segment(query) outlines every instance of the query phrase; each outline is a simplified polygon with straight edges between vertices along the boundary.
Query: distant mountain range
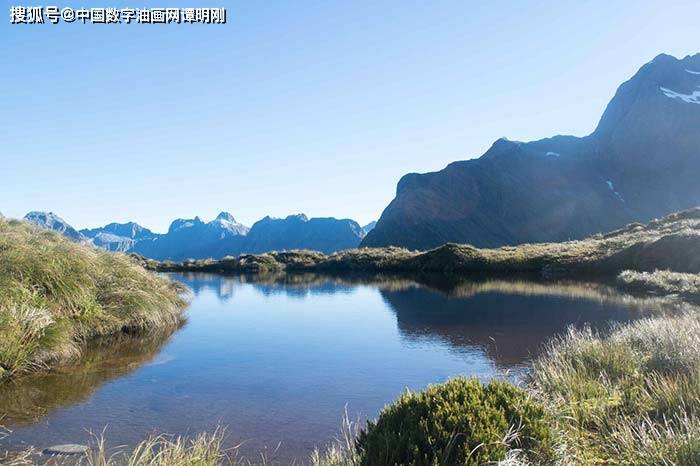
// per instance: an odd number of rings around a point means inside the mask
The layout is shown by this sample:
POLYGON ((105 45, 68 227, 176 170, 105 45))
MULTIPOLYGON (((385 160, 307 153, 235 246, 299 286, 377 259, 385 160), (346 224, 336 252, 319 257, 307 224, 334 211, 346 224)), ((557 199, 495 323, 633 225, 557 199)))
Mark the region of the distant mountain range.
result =
POLYGON ((394 245, 417 249, 432 248, 448 242, 469 243, 482 248, 528 242, 559 241, 581 238, 594 233, 609 231, 632 222, 645 222, 672 212, 700 205, 700 54, 679 59, 662 54, 642 67, 631 79, 620 86, 593 133, 585 137, 559 136, 532 142, 521 142, 499 139, 481 158, 453 163, 441 171, 424 174, 408 174, 399 181, 395 198, 386 208, 376 226, 362 241, 362 246, 381 246, 394 245))
POLYGON ((123 223, 112 223, 100 228, 77 230, 53 212, 34 212, 27 213, 24 219, 43 228, 56 231, 76 241, 86 242, 110 251, 136 253, 153 259, 181 261, 187 259, 218 258, 246 253, 262 253, 274 250, 308 249, 328 253, 357 247, 367 231, 371 231, 376 221, 362 227, 354 220, 329 218, 307 218, 304 214, 288 216, 284 219, 267 217, 257 222, 250 228, 237 222, 231 214, 222 211, 213 221, 205 222, 198 217, 191 219, 177 219, 172 222, 167 233, 158 234, 133 222, 123 223))

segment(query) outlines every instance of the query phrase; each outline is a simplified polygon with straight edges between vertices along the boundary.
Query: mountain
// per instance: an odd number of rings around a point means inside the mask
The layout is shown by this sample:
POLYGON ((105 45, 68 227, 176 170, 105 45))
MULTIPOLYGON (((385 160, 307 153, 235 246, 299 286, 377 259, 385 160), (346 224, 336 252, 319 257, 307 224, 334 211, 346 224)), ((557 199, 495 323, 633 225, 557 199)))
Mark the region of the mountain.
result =
POLYGON ((235 254, 239 253, 249 229, 236 221, 232 215, 226 212, 221 212, 212 222, 204 222, 198 217, 191 219, 178 219, 172 222, 167 233, 163 235, 158 235, 136 242, 132 247, 131 251, 147 257, 162 260, 183 260, 189 258, 206 258, 210 257, 219 258, 229 254, 235 254))
POLYGON ((85 237, 63 219, 52 212, 48 212, 32 211, 25 215, 24 220, 25 220, 47 230, 52 230, 60 233, 70 239, 76 241, 81 241, 85 240, 85 237))
POLYGON ((437 173, 407 174, 399 181, 395 198, 386 208, 376 226, 363 240, 362 247, 396 245, 416 249, 428 249, 448 242, 469 243, 482 248, 528 242, 563 241, 617 228, 628 223, 648 220, 700 204, 700 184, 696 181, 700 168, 700 54, 679 59, 662 54, 642 67, 630 80, 621 85, 605 110, 595 131, 586 137, 559 136, 532 142, 521 142, 499 139, 481 158, 453 163, 437 173))
POLYGON ((105 233, 117 236, 136 240, 154 237, 155 235, 152 231, 133 222, 128 222, 126 223, 111 223, 103 227, 97 228, 80 230, 80 233, 89 238, 93 238, 100 233, 105 233))
POLYGON ((103 249, 116 252, 127 252, 132 250, 137 242, 144 239, 154 238, 156 235, 151 231, 133 222, 126 223, 111 223, 103 227, 97 228, 80 230, 80 233, 91 240, 94 245, 103 249))
POLYGON ((283 219, 267 217, 255 223, 247 236, 242 252, 251 253, 258 253, 275 250, 308 249, 328 253, 357 247, 364 236, 364 232, 357 222, 347 219, 323 218, 315 218, 309 219, 303 214, 291 215, 283 219))
POLYGON ((61 218, 52 213, 30 212, 25 219, 46 228, 58 231, 75 240, 91 242, 94 246, 110 251, 135 253, 152 259, 180 261, 191 259, 222 258, 229 255, 239 255, 243 253, 262 253, 274 250, 308 249, 329 253, 358 246, 365 234, 362 227, 352 220, 329 218, 308 218, 302 214, 289 216, 283 219, 267 217, 257 222, 250 228, 237 222, 229 212, 221 212, 213 221, 205 222, 198 217, 173 220, 166 234, 158 234, 134 222, 122 223, 111 223, 103 227, 77 231, 61 218))
POLYGON ((374 229, 377 223, 377 221, 373 221, 362 227, 362 230, 365 236, 367 234, 374 229))

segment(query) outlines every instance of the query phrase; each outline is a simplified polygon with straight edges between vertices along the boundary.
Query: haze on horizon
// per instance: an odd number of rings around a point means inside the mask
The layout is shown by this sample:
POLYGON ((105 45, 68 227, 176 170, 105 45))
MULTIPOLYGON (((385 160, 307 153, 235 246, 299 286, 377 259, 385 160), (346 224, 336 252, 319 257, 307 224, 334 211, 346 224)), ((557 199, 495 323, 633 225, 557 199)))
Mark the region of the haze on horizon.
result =
MULTIPOLYGON (((134 221, 162 233, 174 218, 199 216, 208 221, 224 209, 248 226, 266 215, 281 217, 301 212, 311 217, 330 216, 355 219, 362 224, 375 220, 393 197, 398 179, 406 173, 439 170, 452 161, 480 156, 498 137, 527 141, 560 134, 590 134, 619 84, 631 77, 638 68, 662 52, 680 57, 697 52, 699 3, 688 0, 668 2, 639 1, 631 9, 620 2, 469 2, 365 1, 340 3, 311 0, 302 2, 227 2, 228 25, 10 25, 8 18, 0 22, 2 83, 3 181, 0 185, 0 213, 17 218, 32 210, 53 211, 78 228, 100 226, 113 221, 134 221)), ((162 7, 223 6, 209 1, 172 1, 162 7)), ((112 1, 92 6, 135 7, 134 3, 112 1)))

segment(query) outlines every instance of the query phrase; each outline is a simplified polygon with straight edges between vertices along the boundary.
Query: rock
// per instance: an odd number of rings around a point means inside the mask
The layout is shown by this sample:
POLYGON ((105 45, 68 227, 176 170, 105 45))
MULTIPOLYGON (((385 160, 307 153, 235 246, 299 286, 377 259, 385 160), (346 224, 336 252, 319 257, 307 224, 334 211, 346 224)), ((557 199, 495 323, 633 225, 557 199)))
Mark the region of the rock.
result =
POLYGON ((63 444, 61 445, 56 445, 45 449, 42 453, 45 455, 55 456, 56 455, 83 455, 87 453, 90 447, 84 445, 76 444, 63 444))

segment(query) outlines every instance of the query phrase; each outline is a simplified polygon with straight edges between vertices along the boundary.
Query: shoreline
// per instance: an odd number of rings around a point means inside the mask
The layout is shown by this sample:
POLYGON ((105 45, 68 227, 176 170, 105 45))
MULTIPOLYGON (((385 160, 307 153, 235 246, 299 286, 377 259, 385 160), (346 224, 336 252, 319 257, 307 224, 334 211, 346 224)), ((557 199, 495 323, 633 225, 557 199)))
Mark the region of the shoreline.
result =
POLYGON ((364 248, 341 251, 328 255, 313 251, 295 251, 273 252, 256 255, 247 254, 219 259, 186 260, 182 262, 158 261, 135 255, 131 256, 147 269, 159 272, 210 272, 227 274, 248 273, 255 274, 285 272, 366 272, 473 274, 535 274, 545 277, 574 277, 590 275, 614 277, 626 270, 653 272, 657 270, 669 270, 682 273, 700 273, 700 207, 670 215, 645 225, 633 223, 622 229, 576 241, 508 246, 492 249, 481 249, 461 244, 449 244, 427 251, 413 251, 397 247, 379 248, 364 248))

